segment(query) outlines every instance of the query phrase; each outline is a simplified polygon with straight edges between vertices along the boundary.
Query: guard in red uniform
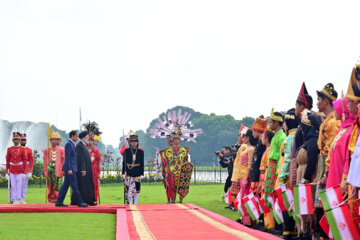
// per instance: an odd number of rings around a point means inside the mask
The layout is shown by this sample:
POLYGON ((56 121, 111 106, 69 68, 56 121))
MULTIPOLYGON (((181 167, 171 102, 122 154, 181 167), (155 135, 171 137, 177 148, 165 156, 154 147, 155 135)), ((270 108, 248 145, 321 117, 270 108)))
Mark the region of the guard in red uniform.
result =
POLYGON ((10 174, 9 178, 11 186, 11 199, 14 204, 20 204, 22 195, 22 187, 23 179, 27 177, 28 168, 27 161, 27 156, 26 152, 23 147, 20 146, 20 133, 14 131, 13 136, 13 140, 14 146, 8 148, 6 158, 6 174, 10 174))
POLYGON ((26 153, 27 157, 27 166, 28 164, 27 174, 26 178, 23 179, 22 191, 22 195, 20 201, 21 204, 25 204, 26 203, 25 200, 27 192, 28 184, 28 178, 29 180, 32 176, 34 160, 33 162, 33 153, 31 148, 26 147, 27 141, 26 135, 27 134, 23 133, 20 138, 20 144, 24 149, 26 153))

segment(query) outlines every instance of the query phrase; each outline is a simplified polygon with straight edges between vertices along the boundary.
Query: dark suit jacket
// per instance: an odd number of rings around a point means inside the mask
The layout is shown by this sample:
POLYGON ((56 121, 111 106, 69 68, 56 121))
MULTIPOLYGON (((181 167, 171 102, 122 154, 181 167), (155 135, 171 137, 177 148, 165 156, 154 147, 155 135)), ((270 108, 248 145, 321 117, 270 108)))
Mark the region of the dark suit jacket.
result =
POLYGON ((88 150, 85 144, 81 141, 76 145, 77 158, 78 170, 79 172, 88 171, 87 169, 92 169, 91 162, 91 158, 88 150))
POLYGON ((65 161, 63 167, 63 171, 66 172, 70 170, 74 172, 77 172, 77 154, 76 149, 72 141, 70 140, 66 143, 65 148, 65 161))

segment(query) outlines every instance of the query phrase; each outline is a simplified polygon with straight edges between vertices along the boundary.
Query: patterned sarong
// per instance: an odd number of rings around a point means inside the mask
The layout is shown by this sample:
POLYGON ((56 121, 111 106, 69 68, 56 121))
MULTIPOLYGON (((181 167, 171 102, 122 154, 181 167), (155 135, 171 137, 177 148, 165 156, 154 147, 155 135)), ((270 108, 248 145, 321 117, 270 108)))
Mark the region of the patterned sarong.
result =
POLYGON ((137 194, 136 186, 136 182, 141 182, 141 179, 138 177, 134 177, 126 176, 125 180, 125 184, 127 187, 127 196, 132 198, 133 197, 137 194))
POLYGON ((274 186, 276 179, 277 160, 270 160, 269 163, 269 165, 266 171, 265 180, 265 185, 264 189, 265 199, 267 199, 267 198, 274 189, 274 186))
POLYGON ((61 187, 63 182, 63 178, 62 177, 60 178, 56 176, 55 162, 49 162, 48 165, 48 175, 47 179, 48 187, 48 201, 52 203, 55 203, 57 200, 59 193, 60 187, 61 187))

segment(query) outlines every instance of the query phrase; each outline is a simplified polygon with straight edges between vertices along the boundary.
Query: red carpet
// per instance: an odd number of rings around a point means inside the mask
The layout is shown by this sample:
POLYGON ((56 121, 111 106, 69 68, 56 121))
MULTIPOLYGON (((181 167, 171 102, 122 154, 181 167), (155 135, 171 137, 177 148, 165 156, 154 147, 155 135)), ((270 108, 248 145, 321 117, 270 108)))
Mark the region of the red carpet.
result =
POLYGON ((164 204, 142 205, 126 205, 121 204, 101 205, 85 208, 80 208, 76 206, 64 207, 55 207, 54 204, 26 204, 22 205, 0 205, 0 213, 22 212, 31 213, 57 212, 94 213, 103 213, 116 214, 116 240, 142 239, 177 240, 204 239, 208 240, 217 239, 244 239, 257 240, 280 239, 272 235, 251 229, 244 226, 217 214, 192 204, 164 204))

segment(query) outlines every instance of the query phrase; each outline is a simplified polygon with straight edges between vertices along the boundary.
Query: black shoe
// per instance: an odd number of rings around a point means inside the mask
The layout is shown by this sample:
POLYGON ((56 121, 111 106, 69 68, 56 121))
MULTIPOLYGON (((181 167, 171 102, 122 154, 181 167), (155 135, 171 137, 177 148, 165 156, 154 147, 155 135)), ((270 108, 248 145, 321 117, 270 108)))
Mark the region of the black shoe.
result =
POLYGON ((57 207, 68 207, 68 205, 63 204, 65 203, 60 203, 56 202, 55 205, 57 207))
POLYGON ((70 205, 79 205, 77 203, 71 202, 70 205))
POLYGON ((232 205, 229 205, 224 208, 226 209, 230 209, 232 205))
POLYGON ((236 211, 235 207, 233 205, 232 207, 231 205, 230 210, 235 211, 236 211))
POLYGON ((88 204, 91 206, 96 206, 98 204, 95 202, 88 204))
POLYGON ((88 207, 88 204, 84 203, 81 203, 77 205, 80 207, 88 207))

